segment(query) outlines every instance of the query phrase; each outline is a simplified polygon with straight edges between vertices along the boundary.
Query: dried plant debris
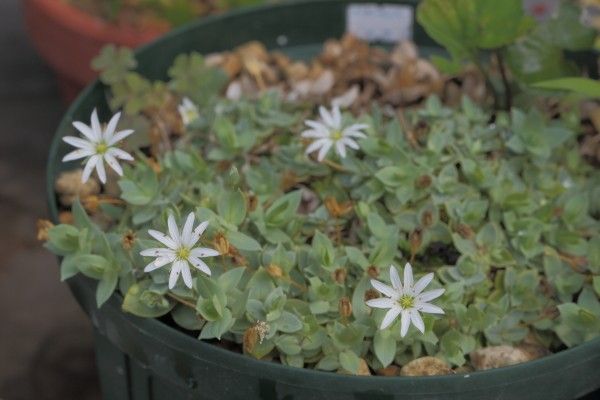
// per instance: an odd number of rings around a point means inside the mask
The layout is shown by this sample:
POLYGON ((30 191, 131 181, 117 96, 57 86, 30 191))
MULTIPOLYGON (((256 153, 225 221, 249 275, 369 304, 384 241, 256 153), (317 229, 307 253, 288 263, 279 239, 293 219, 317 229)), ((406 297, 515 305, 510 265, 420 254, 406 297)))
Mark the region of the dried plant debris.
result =
POLYGON ((278 52, 268 52, 260 42, 250 42, 229 52, 214 54, 207 57, 207 64, 224 69, 230 80, 226 92, 228 98, 254 97, 265 90, 277 90, 289 101, 308 101, 336 105, 357 112, 369 109, 374 102, 396 108, 415 105, 431 94, 437 94, 456 104, 465 93, 477 101, 486 100, 485 82, 476 69, 468 69, 458 76, 450 77, 443 76, 427 59, 420 57, 414 42, 402 41, 390 51, 373 46, 347 33, 342 39, 331 39, 326 41, 320 54, 309 62, 295 61, 278 52))

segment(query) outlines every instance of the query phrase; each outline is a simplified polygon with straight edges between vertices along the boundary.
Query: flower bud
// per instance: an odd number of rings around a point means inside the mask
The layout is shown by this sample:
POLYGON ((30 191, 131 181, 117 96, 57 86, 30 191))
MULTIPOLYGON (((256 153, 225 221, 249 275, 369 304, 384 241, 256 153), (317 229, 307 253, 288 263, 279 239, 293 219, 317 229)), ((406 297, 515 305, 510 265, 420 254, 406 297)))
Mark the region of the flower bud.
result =
POLYGON ((217 251, 222 255, 226 255, 230 254, 231 248, 230 244, 227 239, 223 234, 219 232, 215 237, 214 240, 214 246, 217 251))
POLYGON ((347 271, 343 268, 338 268, 332 273, 332 277, 337 283, 342 284, 344 283, 347 276, 347 271))
POLYGON ((347 297, 342 297, 339 301, 338 306, 338 310, 340 314, 343 318, 347 318, 351 316, 352 314, 352 306, 349 298, 347 297))
POLYGON ((432 178, 428 175, 420 175, 415 182, 415 186, 419 189, 425 189, 429 187, 432 183, 432 178))
POLYGON ((419 250, 421 248, 422 242, 422 233, 420 229, 416 229, 410 234, 409 238, 410 250, 412 255, 416 254, 419 250))
POLYGON ((374 289, 371 288, 366 290, 364 296, 364 300, 366 301, 378 298, 380 297, 379 293, 374 289))
POLYGON ((372 278, 377 278, 379 275, 379 268, 376 266, 372 265, 367 268, 367 274, 372 278))
POLYGON ((130 230, 127 230, 123 235, 121 240, 122 248, 125 250, 131 250, 134 244, 136 239, 136 235, 134 231, 130 230))

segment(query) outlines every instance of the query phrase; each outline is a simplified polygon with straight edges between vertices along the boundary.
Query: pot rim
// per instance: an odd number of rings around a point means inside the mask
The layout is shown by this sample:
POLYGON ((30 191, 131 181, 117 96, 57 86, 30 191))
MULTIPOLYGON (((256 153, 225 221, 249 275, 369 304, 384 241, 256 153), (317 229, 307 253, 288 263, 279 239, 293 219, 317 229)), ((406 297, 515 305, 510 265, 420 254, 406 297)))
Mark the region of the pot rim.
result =
MULTIPOLYGON (((211 363, 237 371, 242 371, 246 374, 261 375, 276 373, 291 385, 307 387, 312 384, 318 384, 321 390, 336 391, 334 387, 322 387, 324 382, 334 385, 343 385, 347 388, 362 388, 375 387, 381 390, 398 390, 400 384, 405 388, 413 388, 415 383, 426 390, 418 393, 443 393, 434 389, 432 384, 437 383, 449 391, 468 378, 476 391, 476 381, 486 382, 487 389, 529 380, 553 373, 562 367, 584 364, 600 357, 600 337, 596 338, 577 346, 534 360, 509 366, 460 374, 428 376, 364 376, 346 375, 306 368, 297 368, 278 363, 258 360, 243 354, 221 348, 188 335, 153 318, 141 318, 122 312, 121 307, 123 296, 116 291, 101 309, 84 310, 89 314, 100 313, 108 307, 139 333, 150 337, 169 348, 198 360, 211 363)), ((344 0, 298 0, 291 3, 283 3, 253 6, 235 10, 221 15, 212 15, 170 31, 156 40, 137 49, 135 53, 138 57, 157 45, 164 45, 176 37, 200 26, 239 17, 251 18, 253 14, 260 13, 266 10, 288 7, 300 7, 312 4, 335 3, 360 3, 360 1, 344 0)), ((54 189, 54 180, 59 170, 60 161, 58 154, 63 134, 71 123, 73 114, 85 101, 88 96, 103 85, 96 80, 83 90, 64 115, 57 129, 50 147, 47 165, 46 193, 51 219, 55 224, 58 220, 58 210, 57 199, 54 189)), ((79 274, 68 281, 77 288, 86 291, 92 291, 91 280, 79 274)), ((408 3, 417 4, 418 0, 374 0, 364 0, 371 3, 408 3)))

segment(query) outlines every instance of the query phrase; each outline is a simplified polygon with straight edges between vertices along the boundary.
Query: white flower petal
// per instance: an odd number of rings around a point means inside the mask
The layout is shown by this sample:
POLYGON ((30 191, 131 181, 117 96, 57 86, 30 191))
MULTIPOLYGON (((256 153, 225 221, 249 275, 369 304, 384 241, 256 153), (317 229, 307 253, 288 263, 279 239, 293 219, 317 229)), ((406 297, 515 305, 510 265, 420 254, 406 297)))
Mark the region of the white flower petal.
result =
POLYGON ((98 176, 100 180, 103 184, 106 183, 107 178, 106 177, 106 173, 102 157, 99 157, 96 163, 96 171, 98 176))
POLYGON ((173 289, 175 287, 177 280, 179 276, 182 271, 182 266, 185 265, 185 261, 177 260, 179 261, 174 262, 172 267, 171 270, 169 278, 169 289, 173 289))
POLYGON ((95 142, 101 141, 102 137, 102 130, 100 122, 98 116, 97 109, 94 109, 91 116, 91 124, 92 132, 94 139, 95 142))
POLYGON ((414 309, 413 309, 409 311, 410 313, 410 317, 413 324, 421 333, 424 333, 425 329, 424 323, 418 311, 414 309))
POLYGON ((310 130, 306 130, 301 133, 301 137, 306 138, 314 138, 316 139, 327 138, 329 137, 329 133, 327 131, 323 131, 311 129, 310 130))
POLYGON ((435 305, 428 303, 420 303, 415 306, 415 307, 418 311, 426 313, 439 314, 445 314, 445 312, 439 307, 435 305))
POLYGON ((404 292, 403 291, 403 287, 398 273, 396 269, 393 265, 390 265, 389 273, 391 282, 394 289, 400 293, 404 292))
POLYGON ((355 131, 361 131, 366 129, 370 126, 366 124, 357 123, 359 124, 354 124, 346 128, 346 130, 355 131))
POLYGON ((325 142, 319 151, 317 158, 319 162, 323 161, 323 160, 330 149, 332 147, 333 143, 330 139, 329 141, 325 142))
POLYGON ((80 148, 80 149, 75 150, 67 154, 63 157, 62 161, 65 162, 71 161, 83 158, 88 157, 94 154, 94 151, 80 148))
POLYGON ((77 148, 81 149, 90 150, 93 152, 95 152, 94 144, 89 141, 77 137, 71 136, 66 136, 62 138, 64 142, 65 142, 77 148))
POLYGON ((332 110, 331 114, 332 118, 333 126, 338 129, 341 127, 342 119, 340 108, 336 105, 332 106, 332 110))
POLYGON ((173 250, 172 249, 164 248, 150 248, 148 249, 142 250, 140 253, 141 256, 152 257, 161 257, 170 255, 175 254, 173 250))
POLYGON ((409 262, 405 264, 404 273, 404 278, 403 282, 405 291, 408 293, 412 293, 413 283, 413 278, 412 267, 409 262))
POLYGON ((396 291, 391 287, 379 281, 373 279, 370 281, 372 286, 378 291, 383 294, 393 299, 397 299, 399 297, 399 293, 396 291))
POLYGON ((400 330, 401 337, 405 337, 408 331, 409 326, 410 326, 411 317, 410 316, 410 312, 407 310, 402 310, 401 317, 401 332, 400 330))
POLYGON ((198 225, 194 231, 193 230, 192 236, 188 245, 190 247, 194 246, 198 241, 206 229, 208 227, 209 223, 208 221, 204 221, 198 225))
POLYGON ((119 176, 123 176, 123 171, 120 165, 114 156, 107 152, 107 153, 104 154, 104 159, 107 163, 119 176))
POLYGON ((170 263, 174 262, 177 257, 175 254, 171 254, 163 257, 159 257, 152 263, 158 268, 159 268, 170 263))
POLYGON ((107 139, 107 144, 108 146, 112 146, 116 144, 124 139, 135 132, 133 131, 135 130, 129 129, 127 130, 120 131, 115 134, 109 139, 107 139))
POLYGON ((365 133, 361 132, 363 130, 369 127, 367 126, 369 125, 361 124, 355 124, 348 127, 347 127, 342 131, 342 135, 345 137, 366 138, 367 136, 365 133))
POLYGON ((390 298, 375 298, 377 299, 372 299, 365 302, 366 305, 373 308, 384 308, 382 309, 392 308, 396 306, 397 302, 394 300, 390 298))
POLYGON ((178 227, 175 221, 173 214, 169 214, 167 222, 169 234, 170 236, 177 245, 181 244, 181 241, 178 227))
POLYGON ((342 142, 347 146, 356 150, 357 150, 360 148, 357 142, 351 138, 345 137, 339 140, 342 142))
POLYGON ((380 326, 381 330, 385 329, 390 326, 402 311, 401 308, 397 307, 393 307, 388 311, 384 317, 380 326))
POLYGON ((315 141, 314 141, 308 146, 307 147, 305 151, 306 154, 309 154, 323 147, 326 143, 330 142, 332 141, 328 138, 322 138, 315 141))
POLYGON ((189 256, 188 260, 193 266, 203 272, 209 276, 211 275, 211 271, 207 264, 199 258, 194 256, 189 256))
POLYGON ((184 108, 189 109, 195 109, 196 107, 195 105, 190 98, 186 97, 184 97, 182 101, 182 104, 184 108))
POLYGON ((117 148, 112 147, 107 150, 107 152, 117 158, 127 161, 133 161, 134 159, 130 154, 122 150, 117 148))
POLYGON ((435 289, 421 293, 416 296, 417 301, 422 302, 428 302, 441 296, 445 291, 445 289, 435 289))
POLYGON ((335 144, 337 153, 341 158, 345 158, 346 156, 346 151, 344 143, 340 140, 338 140, 335 144))
POLYGON ((97 142, 98 140, 91 127, 79 121, 74 121, 72 124, 78 131, 88 139, 93 142, 97 142))
POLYGON ((187 287, 191 289, 193 285, 192 277, 191 272, 189 266, 186 261, 181 267, 181 274, 184 282, 187 287))
POLYGON ((148 273, 160 268, 165 265, 163 264, 156 264, 154 260, 153 262, 149 263, 144 269, 144 272, 148 273))
POLYGON ((429 273, 419 279, 415 284, 413 288, 413 294, 416 295, 420 294, 429 284, 433 279, 434 278, 434 274, 433 273, 429 273))
POLYGON ((336 126, 334 123, 334 119, 332 115, 324 106, 319 106, 319 111, 321 118, 325 124, 327 126, 331 128, 336 128, 336 126))
POLYGON ((177 248, 177 244, 173 241, 173 239, 161 232, 154 230, 148 230, 148 232, 153 238, 162 243, 171 249, 175 250, 177 248))
POLYGON ((121 112, 117 112, 109 121, 103 134, 103 138, 110 146, 110 140, 112 139, 116 129, 119 120, 121 115, 121 112))
POLYGON ((324 135, 329 136, 329 130, 327 126, 326 126, 322 123, 318 121, 310 120, 306 120, 304 124, 318 132, 322 132, 324 135))
POLYGON ((101 156, 96 155, 92 155, 87 161, 82 173, 82 177, 81 178, 83 183, 87 182, 90 177, 92 172, 96 166, 96 162, 101 162, 100 157, 101 156))
POLYGON ((194 212, 190 212, 187 217, 184 226, 182 230, 181 238, 183 245, 188 246, 188 247, 193 245, 190 244, 192 237, 192 232, 194 224, 195 216, 194 212))
POLYGON ((212 257, 220 255, 220 253, 216 250, 209 248, 195 248, 190 251, 191 256, 203 258, 206 257, 212 257))

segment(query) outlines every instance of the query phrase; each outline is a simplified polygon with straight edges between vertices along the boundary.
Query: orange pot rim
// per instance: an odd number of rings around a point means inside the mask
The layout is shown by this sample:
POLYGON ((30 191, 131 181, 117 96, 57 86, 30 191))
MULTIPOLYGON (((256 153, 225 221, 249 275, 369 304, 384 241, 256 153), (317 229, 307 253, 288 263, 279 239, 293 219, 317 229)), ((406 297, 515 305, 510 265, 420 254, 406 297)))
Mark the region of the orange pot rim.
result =
POLYGON ((98 17, 85 12, 61 0, 25 0, 40 9, 49 17, 72 30, 94 38, 100 41, 111 43, 117 43, 123 45, 134 46, 142 42, 150 41, 168 30, 155 27, 149 27, 142 30, 120 25, 112 24, 98 17))

